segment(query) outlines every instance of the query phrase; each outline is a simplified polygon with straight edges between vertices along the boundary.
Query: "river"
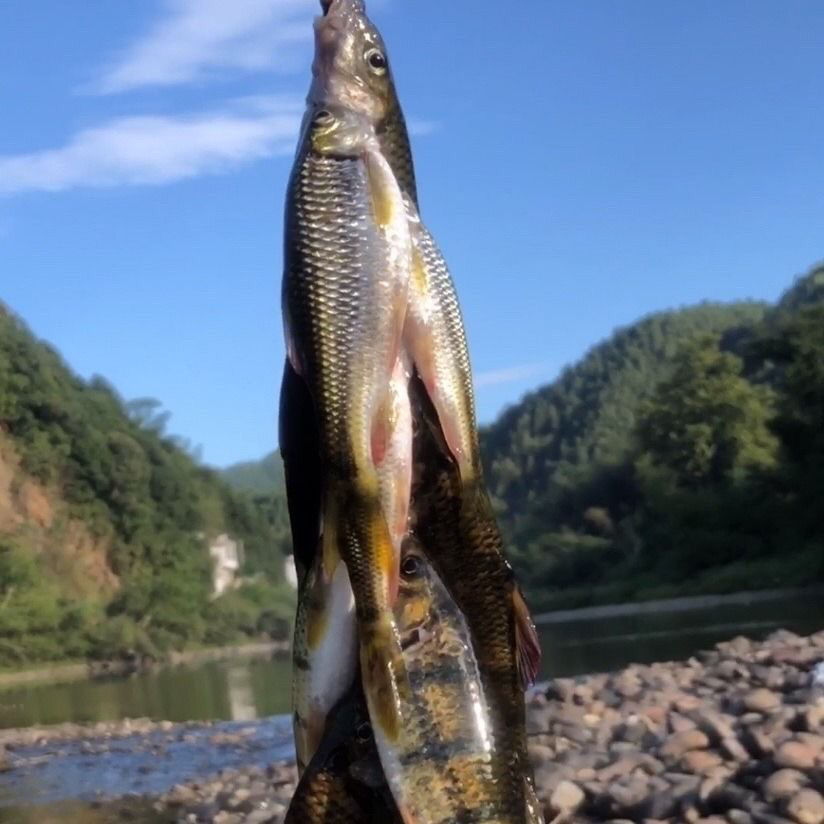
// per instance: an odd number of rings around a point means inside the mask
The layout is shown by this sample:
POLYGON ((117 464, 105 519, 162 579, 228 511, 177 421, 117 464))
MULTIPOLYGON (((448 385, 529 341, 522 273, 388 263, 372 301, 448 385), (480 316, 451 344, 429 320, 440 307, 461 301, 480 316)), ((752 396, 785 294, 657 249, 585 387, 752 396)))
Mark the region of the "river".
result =
MULTIPOLYGON (((699 650, 739 634, 761 639, 779 627, 806 634, 824 628, 824 593, 820 590, 793 594, 749 595, 667 602, 653 605, 628 605, 613 610, 595 609, 546 616, 539 626, 543 655, 541 678, 615 670, 627 664, 687 658, 699 650)), ((0 728, 71 722, 113 721, 132 716, 174 721, 219 720, 243 722, 290 712, 290 663, 286 655, 267 659, 237 660, 163 669, 126 678, 21 687, 0 691, 0 728)))
MULTIPOLYGON (((124 820, 118 808, 96 803, 95 798, 138 797, 116 803, 128 805, 127 819, 142 824, 157 824, 159 820, 138 796, 161 793, 176 783, 216 773, 225 768, 266 764, 293 756, 289 710, 290 661, 283 655, 271 658, 213 662, 163 669, 126 678, 11 688, 0 692, 0 728, 64 722, 117 721, 124 718, 147 716, 156 720, 217 722, 214 726, 177 728, 167 734, 163 730, 101 743, 83 740, 26 747, 13 751, 19 767, 0 775, 0 824, 108 824, 124 820)), ((740 633, 758 639, 781 627, 803 634, 824 629, 824 591, 808 591, 790 594, 744 594, 722 598, 694 599, 557 613, 538 618, 544 655, 541 676, 545 678, 619 669, 627 663, 682 659, 740 633)))

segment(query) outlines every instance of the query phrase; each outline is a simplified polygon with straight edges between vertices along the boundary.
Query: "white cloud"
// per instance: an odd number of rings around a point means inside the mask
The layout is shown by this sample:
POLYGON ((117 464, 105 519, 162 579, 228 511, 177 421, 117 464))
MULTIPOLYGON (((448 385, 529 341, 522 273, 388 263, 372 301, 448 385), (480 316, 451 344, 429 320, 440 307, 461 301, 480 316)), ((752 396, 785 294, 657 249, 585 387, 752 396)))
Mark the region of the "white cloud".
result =
POLYGON ((441 123, 434 121, 411 118, 408 122, 408 128, 411 135, 418 137, 424 137, 433 134, 441 129, 441 123))
POLYGON ((487 371, 479 373, 475 376, 474 382, 477 389, 513 383, 535 377, 545 371, 547 365, 540 363, 519 365, 498 370, 487 371))
POLYGON ((91 87, 91 91, 106 94, 122 92, 146 86, 168 86, 196 81, 213 72, 228 69, 255 70, 292 67, 295 56, 295 46, 311 40, 312 34, 311 20, 320 10, 318 0, 166 0, 167 14, 144 36, 127 49, 91 87))
POLYGON ((31 191, 59 191, 81 187, 106 187, 122 185, 154 185, 170 183, 208 173, 220 173, 261 158, 292 152, 304 105, 298 98, 258 97, 241 100, 219 110, 184 116, 138 116, 118 118, 76 133, 64 147, 25 154, 0 156, 0 195, 31 191))

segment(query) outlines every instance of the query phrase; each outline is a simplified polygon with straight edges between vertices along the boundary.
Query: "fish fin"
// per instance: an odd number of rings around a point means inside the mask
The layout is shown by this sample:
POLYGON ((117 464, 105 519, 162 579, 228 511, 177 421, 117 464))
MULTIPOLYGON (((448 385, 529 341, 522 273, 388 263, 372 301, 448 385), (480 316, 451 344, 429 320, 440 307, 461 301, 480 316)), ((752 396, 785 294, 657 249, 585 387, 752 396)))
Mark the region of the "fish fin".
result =
POLYGON ((379 622, 362 632, 361 653, 361 665, 363 685, 373 729, 385 739, 393 743, 397 742, 401 732, 400 705, 399 694, 401 680, 406 677, 404 664, 400 651, 400 639, 390 617, 379 622))
POLYGON ((375 220, 380 227, 384 228, 390 225, 398 218, 397 209, 398 205, 392 195, 391 187, 387 186, 387 181, 395 179, 390 176, 388 166, 380 153, 370 151, 366 152, 366 165, 370 192, 375 220))
POLYGON ((305 594, 307 645, 310 650, 316 650, 323 640, 329 627, 329 613, 327 608, 326 597, 328 585, 321 574, 311 575, 308 587, 305 594))
POLYGON ((296 759, 299 775, 302 775, 320 746, 322 740, 326 722, 326 717, 323 712, 316 710, 311 710, 309 718, 303 718, 296 712, 294 718, 294 735, 296 754, 296 759))
POLYGON ((387 602, 390 607, 394 605, 398 593, 400 577, 400 554, 395 548, 384 512, 379 501, 375 501, 368 514, 366 527, 368 532, 367 539, 371 548, 370 554, 375 558, 385 591, 387 602))
POLYGON ((539 672, 541 657, 541 649, 537 630, 519 586, 514 587, 512 597, 515 616, 515 638, 518 670, 524 690, 535 683, 539 672))
POLYGON ((331 581, 338 566, 341 561, 339 541, 339 533, 338 515, 339 509, 333 496, 328 494, 324 509, 322 542, 321 546, 322 556, 322 577, 327 583, 331 581))

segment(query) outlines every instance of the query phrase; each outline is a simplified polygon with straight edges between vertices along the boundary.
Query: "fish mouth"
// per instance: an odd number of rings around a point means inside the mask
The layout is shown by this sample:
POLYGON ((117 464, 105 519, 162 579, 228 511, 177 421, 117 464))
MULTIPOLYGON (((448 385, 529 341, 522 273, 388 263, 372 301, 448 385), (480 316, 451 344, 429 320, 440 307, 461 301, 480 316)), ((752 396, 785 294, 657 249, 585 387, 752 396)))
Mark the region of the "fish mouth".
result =
POLYGON ((365 14, 365 5, 364 0, 321 0, 321 5, 324 16, 330 16, 334 17, 348 13, 351 14, 356 13, 361 14, 365 14))
POLYGON ((315 58, 312 66, 313 80, 308 102, 312 105, 339 105, 365 114, 374 121, 382 115, 381 105, 369 93, 355 68, 362 56, 357 50, 356 37, 366 24, 364 0, 322 0, 323 15, 314 20, 315 46, 315 58))
POLYGON ((323 15, 315 19, 314 25, 317 48, 326 50, 334 47, 365 15, 365 6, 362 0, 321 0, 323 15))

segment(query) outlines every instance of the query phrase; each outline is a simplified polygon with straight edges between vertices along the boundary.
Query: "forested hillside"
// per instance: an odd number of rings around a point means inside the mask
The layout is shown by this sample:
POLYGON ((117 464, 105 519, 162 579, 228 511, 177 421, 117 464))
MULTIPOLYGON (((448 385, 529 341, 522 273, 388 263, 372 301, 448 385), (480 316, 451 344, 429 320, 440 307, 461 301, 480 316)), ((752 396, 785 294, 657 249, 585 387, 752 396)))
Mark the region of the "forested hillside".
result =
POLYGON ((824 266, 799 280, 773 309, 758 304, 708 305, 655 315, 616 333, 549 386, 531 394, 481 434, 488 480, 515 563, 537 608, 697 592, 802 584, 824 579, 824 521, 819 500, 824 483, 824 266))
MULTIPOLYGON (((824 265, 798 281, 774 307, 753 303, 702 306, 654 315, 616 333, 549 385, 530 394, 481 433, 487 479, 515 563, 534 609, 699 592, 806 584, 824 577, 824 265)), ((50 347, 36 340, 14 314, 0 308, 0 665, 83 656, 153 655, 189 645, 226 643, 263 634, 285 637, 294 597, 283 581, 283 559, 290 550, 279 456, 233 467, 222 476, 195 461, 184 442, 165 433, 167 416, 155 400, 124 401, 104 379, 79 380, 50 347), (208 544, 223 532, 244 543, 245 557, 241 587, 213 600, 208 544)))
POLYGON ((279 451, 275 451, 258 461, 250 461, 235 464, 222 470, 221 474, 228 483, 237 489, 256 494, 273 494, 283 493, 285 488, 284 470, 279 451))
POLYGON ((289 549, 283 500, 275 496, 252 497, 233 490, 214 472, 196 463, 179 440, 164 434, 166 416, 153 400, 125 403, 104 379, 81 380, 71 373, 54 350, 34 338, 18 318, 0 306, 0 664, 21 664, 36 660, 91 656, 110 657, 126 653, 159 656, 166 650, 196 644, 217 644, 268 634, 286 637, 292 594, 283 581, 283 560, 289 549), (207 545, 222 532, 242 542, 245 551, 244 586, 212 601, 212 566, 207 545))
MULTIPOLYGON (((656 314, 616 333, 567 370, 555 382, 528 395, 481 433, 488 482, 514 562, 536 609, 701 592, 794 585, 824 579, 824 529, 820 499, 824 491, 824 265, 799 280, 774 307, 762 303, 711 304, 656 314)), ((277 489, 282 482, 280 462, 271 455, 261 464, 244 465, 233 478, 249 489, 277 489)))

